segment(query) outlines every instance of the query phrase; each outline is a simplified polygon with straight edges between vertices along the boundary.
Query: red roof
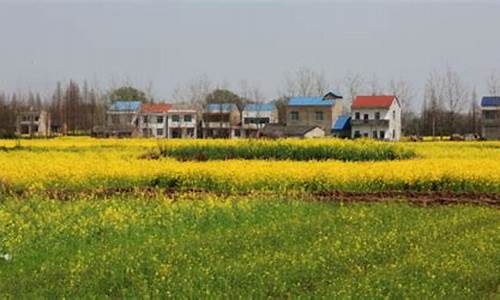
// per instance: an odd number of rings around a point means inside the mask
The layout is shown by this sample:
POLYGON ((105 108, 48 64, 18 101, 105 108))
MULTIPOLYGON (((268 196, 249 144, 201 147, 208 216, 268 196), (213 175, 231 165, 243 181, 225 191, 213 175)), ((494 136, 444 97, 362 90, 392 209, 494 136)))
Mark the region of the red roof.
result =
POLYGON ((141 111, 144 113, 161 113, 168 112, 172 106, 171 104, 158 104, 146 103, 148 104, 143 104, 142 109, 141 111))
POLYGON ((389 108, 396 99, 396 97, 394 96, 357 96, 353 102, 352 104, 352 108, 356 109, 357 108, 389 108))

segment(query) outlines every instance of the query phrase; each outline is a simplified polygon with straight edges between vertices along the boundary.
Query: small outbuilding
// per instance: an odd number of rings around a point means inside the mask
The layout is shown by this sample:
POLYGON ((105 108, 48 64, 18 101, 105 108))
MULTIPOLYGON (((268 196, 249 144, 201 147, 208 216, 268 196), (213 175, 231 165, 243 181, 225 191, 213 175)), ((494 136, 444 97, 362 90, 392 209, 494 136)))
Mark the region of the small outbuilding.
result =
POLYGON ((325 137, 325 131, 321 127, 317 126, 288 126, 277 124, 268 124, 260 131, 260 137, 275 138, 295 137, 298 138, 316 138, 325 137))
POLYGON ((344 138, 350 138, 351 136, 351 117, 349 116, 341 115, 343 116, 339 116, 333 125, 331 133, 333 137, 344 138))

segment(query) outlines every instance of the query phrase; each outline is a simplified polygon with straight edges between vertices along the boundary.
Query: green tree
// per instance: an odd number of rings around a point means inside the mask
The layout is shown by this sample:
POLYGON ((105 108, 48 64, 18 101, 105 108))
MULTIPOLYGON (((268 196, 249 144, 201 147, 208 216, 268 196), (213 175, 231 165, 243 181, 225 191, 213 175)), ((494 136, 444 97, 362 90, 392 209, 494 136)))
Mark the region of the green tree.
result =
POLYGON ((129 101, 135 100, 139 101, 146 102, 147 100, 146 94, 142 91, 130 86, 124 86, 119 88, 112 91, 111 90, 110 96, 111 100, 131 100, 129 101))

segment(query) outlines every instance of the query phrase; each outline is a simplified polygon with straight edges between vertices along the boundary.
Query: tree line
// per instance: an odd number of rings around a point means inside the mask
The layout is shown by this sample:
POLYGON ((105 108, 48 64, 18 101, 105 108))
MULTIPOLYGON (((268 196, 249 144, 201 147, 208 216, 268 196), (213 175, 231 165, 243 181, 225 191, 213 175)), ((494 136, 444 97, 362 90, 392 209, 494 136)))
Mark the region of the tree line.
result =
MULTIPOLYGON (((369 77, 359 74, 348 74, 341 82, 331 83, 323 73, 307 68, 301 68, 293 72, 286 74, 278 92, 280 96, 273 100, 278 109, 280 122, 285 122, 286 118, 285 108, 289 98, 295 96, 312 96, 325 95, 332 87, 340 87, 340 92, 344 97, 345 111, 349 113, 351 101, 358 95, 396 95, 402 106, 402 126, 404 135, 433 136, 446 136, 456 133, 460 134, 480 132, 481 120, 478 95, 475 87, 470 87, 452 67, 446 66, 443 70, 431 72, 426 80, 422 95, 418 95, 417 91, 408 81, 401 79, 394 79, 383 85, 375 74, 369 77)), ((151 92, 138 89, 129 84, 104 91, 89 86, 86 81, 81 84, 71 80, 65 84, 58 82, 51 96, 43 98, 39 93, 14 93, 8 94, 0 92, 0 136, 14 136, 16 119, 20 112, 45 110, 50 114, 52 126, 59 133, 65 135, 83 135, 90 134, 94 127, 104 124, 106 108, 115 100, 137 100, 145 102, 156 102, 151 92)), ((200 76, 184 85, 177 87, 172 96, 175 102, 189 104, 201 111, 210 103, 235 103, 241 110, 246 103, 259 103, 265 101, 263 94, 258 87, 246 81, 241 81, 238 91, 229 89, 227 84, 214 84, 205 76, 200 76)), ((489 96, 500 96, 500 72, 492 72, 486 80, 489 96)))

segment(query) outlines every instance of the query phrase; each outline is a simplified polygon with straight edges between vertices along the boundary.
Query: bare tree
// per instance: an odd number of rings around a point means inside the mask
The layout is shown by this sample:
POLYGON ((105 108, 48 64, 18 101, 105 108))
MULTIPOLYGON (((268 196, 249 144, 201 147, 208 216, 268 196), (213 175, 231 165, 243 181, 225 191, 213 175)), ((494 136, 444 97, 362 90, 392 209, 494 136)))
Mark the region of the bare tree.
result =
POLYGON ((249 83, 249 81, 247 80, 241 80, 240 85, 239 94, 241 98, 246 100, 248 102, 259 103, 264 102, 264 96, 259 87, 255 84, 249 83))
POLYGON ((439 115, 442 110, 442 106, 440 100, 443 94, 443 81, 441 77, 438 73, 434 72, 429 75, 429 76, 426 82, 424 96, 424 105, 423 118, 424 124, 422 124, 424 128, 430 127, 430 132, 433 138, 436 136, 436 132, 438 129, 441 134, 441 128, 437 124, 439 115))
POLYGON ((470 121, 471 125, 470 130, 473 134, 478 134, 479 128, 479 119, 480 121, 479 111, 480 111, 478 107, 477 96, 476 88, 474 87, 472 90, 470 100, 470 121))
POLYGON ((410 110, 413 108, 412 104, 416 94, 414 90, 409 83, 402 79, 398 80, 393 79, 389 83, 389 90, 391 94, 397 97, 401 105, 402 109, 406 110, 410 110))
POLYGON ((361 74, 357 73, 352 74, 350 72, 343 81, 344 88, 347 93, 344 97, 344 111, 349 113, 351 104, 354 99, 365 91, 365 81, 361 74))
POLYGON ((370 92, 372 96, 381 95, 384 93, 383 89, 380 84, 378 77, 374 72, 371 79, 369 82, 370 88, 370 92))
POLYGON ((323 72, 318 72, 308 68, 304 67, 298 69, 298 70, 291 74, 289 73, 285 75, 284 84, 284 90, 281 94, 289 97, 294 96, 314 96, 323 95, 327 92, 328 84, 325 76, 323 72))
POLYGON ((468 97, 468 91, 464 83, 459 74, 455 71, 449 66, 447 66, 445 74, 443 78, 443 82, 444 92, 443 99, 447 110, 449 115, 448 122, 450 132, 455 131, 455 123, 457 114, 463 112, 465 103, 468 97))
POLYGON ((206 97, 211 91, 213 89, 213 85, 206 75, 202 75, 193 79, 185 85, 181 85, 175 88, 172 96, 175 101, 178 102, 188 103, 192 105, 198 106, 202 106, 204 104, 206 97))
POLYGON ((401 80, 391 80, 389 83, 389 90, 391 94, 397 97, 401 106, 402 112, 401 120, 402 122, 402 128, 405 133, 407 133, 410 119, 414 118, 414 115, 412 107, 412 103, 415 96, 415 93, 411 86, 404 80, 400 79, 401 80))
POLYGON ((489 76, 487 80, 488 91, 490 96, 500 96, 500 73, 496 72, 498 71, 493 71, 489 76))

